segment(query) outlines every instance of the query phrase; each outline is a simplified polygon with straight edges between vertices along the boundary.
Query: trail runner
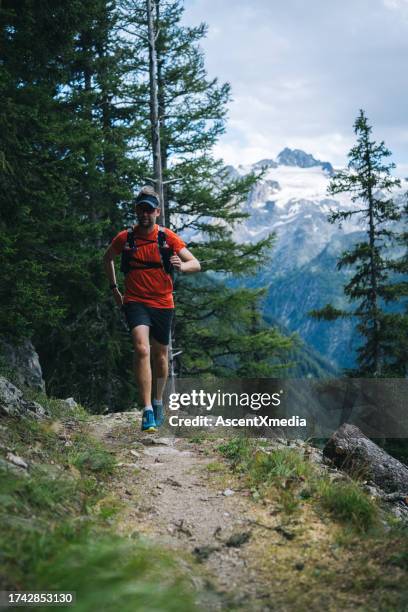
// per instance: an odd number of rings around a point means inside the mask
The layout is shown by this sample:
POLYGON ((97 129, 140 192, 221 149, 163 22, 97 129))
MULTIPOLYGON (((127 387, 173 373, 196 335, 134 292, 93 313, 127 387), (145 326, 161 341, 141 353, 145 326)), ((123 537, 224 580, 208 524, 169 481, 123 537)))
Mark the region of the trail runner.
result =
POLYGON ((168 374, 168 347, 174 310, 173 287, 171 269, 183 273, 191 273, 200 271, 200 263, 187 248, 183 240, 167 228, 161 228, 156 222, 160 213, 159 196, 149 185, 141 189, 134 202, 138 222, 133 228, 119 232, 112 241, 104 256, 104 265, 116 305, 123 309, 131 335, 134 349, 134 374, 143 406, 142 431, 155 432, 164 421, 163 392, 168 374), (125 291, 123 296, 117 286, 114 264, 114 258, 122 253, 122 270, 125 274, 125 291))

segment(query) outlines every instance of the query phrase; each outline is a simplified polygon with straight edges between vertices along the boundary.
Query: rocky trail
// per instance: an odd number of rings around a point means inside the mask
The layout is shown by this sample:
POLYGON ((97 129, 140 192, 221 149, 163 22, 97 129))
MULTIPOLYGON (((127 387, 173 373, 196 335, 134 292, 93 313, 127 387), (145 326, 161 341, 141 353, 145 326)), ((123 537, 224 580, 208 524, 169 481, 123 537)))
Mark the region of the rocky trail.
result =
MULTIPOLYGON (((199 608, 206 610, 289 610, 353 610, 378 609, 373 601, 368 603, 364 583, 368 575, 361 575, 361 556, 370 554, 358 543, 358 552, 352 547, 340 547, 336 541, 332 522, 305 503, 300 512, 286 513, 281 499, 256 499, 216 450, 221 441, 167 437, 163 434, 148 434, 140 432, 140 418, 135 411, 91 417, 88 425, 89 433, 101 441, 115 455, 119 470, 110 485, 111 495, 123 504, 116 523, 117 532, 128 537, 145 537, 158 546, 170 551, 196 591, 199 608), (355 586, 360 579, 362 587, 355 586)), ((315 450, 314 462, 319 463, 319 451, 315 450)))
POLYGON ((117 529, 122 533, 142 532, 161 546, 169 547, 181 554, 180 561, 184 563, 197 590, 202 593, 205 600, 200 602, 206 609, 224 609, 227 605, 258 610, 271 610, 271 586, 252 565, 255 532, 262 537, 267 530, 278 541, 283 538, 275 530, 270 516, 268 526, 255 504, 249 499, 247 491, 235 491, 227 486, 215 487, 208 469, 213 460, 200 445, 187 440, 142 433, 140 429, 140 417, 133 412, 94 417, 90 422, 90 433, 108 445, 116 455, 123 477, 113 483, 113 489, 125 505, 117 529))

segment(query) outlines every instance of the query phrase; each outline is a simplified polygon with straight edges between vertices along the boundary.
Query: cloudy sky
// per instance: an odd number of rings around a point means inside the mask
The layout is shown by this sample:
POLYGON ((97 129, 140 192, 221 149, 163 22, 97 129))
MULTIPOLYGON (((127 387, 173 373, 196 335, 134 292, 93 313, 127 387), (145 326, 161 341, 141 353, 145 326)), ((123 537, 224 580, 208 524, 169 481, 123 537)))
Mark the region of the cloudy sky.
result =
POLYGON ((205 20, 209 27, 208 37, 202 42, 209 75, 231 83, 233 99, 230 107, 227 131, 217 146, 216 153, 231 164, 251 163, 267 157, 274 157, 283 147, 300 148, 336 165, 343 165, 354 138, 352 126, 360 108, 364 108, 374 128, 373 137, 384 140, 393 153, 393 158, 400 166, 398 174, 408 174, 408 0, 274 0, 185 0, 185 22, 193 25, 205 20))

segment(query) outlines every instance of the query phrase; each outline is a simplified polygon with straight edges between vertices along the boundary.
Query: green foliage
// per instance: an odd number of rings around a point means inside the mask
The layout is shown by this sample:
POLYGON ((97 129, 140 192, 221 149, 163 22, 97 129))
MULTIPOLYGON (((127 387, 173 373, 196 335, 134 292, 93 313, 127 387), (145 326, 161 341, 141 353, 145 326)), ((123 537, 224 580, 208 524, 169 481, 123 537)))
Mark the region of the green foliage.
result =
POLYGON ((338 310, 330 304, 319 310, 315 310, 310 313, 315 319, 332 321, 340 317, 355 317, 357 321, 356 328, 363 340, 363 344, 358 348, 358 367, 348 372, 354 376, 389 376, 400 374, 406 366, 406 347, 399 351, 399 357, 394 354, 399 343, 396 338, 406 325, 405 317, 387 313, 384 309, 385 302, 397 299, 401 296, 401 290, 406 291, 406 283, 392 284, 390 276, 395 270, 404 271, 401 263, 389 259, 387 251, 395 242, 396 236, 390 224, 401 219, 401 212, 389 194, 393 188, 400 186, 400 180, 390 175, 396 164, 385 162, 392 153, 385 147, 384 142, 377 143, 371 139, 371 128, 362 109, 353 126, 358 141, 348 154, 349 160, 347 169, 338 172, 331 180, 328 191, 331 196, 345 192, 350 193, 352 201, 359 207, 354 210, 340 210, 331 212, 328 222, 341 224, 356 214, 363 221, 367 238, 342 254, 338 261, 337 267, 352 266, 354 274, 344 288, 344 292, 350 302, 358 302, 353 311, 338 310))
POLYGON ((83 473, 98 473, 106 475, 112 473, 115 463, 114 457, 100 444, 96 444, 92 439, 87 436, 82 435, 73 439, 74 443, 73 448, 68 451, 68 461, 83 473))
MULTIPOLYGON (((0 584, 2 589, 42 591, 76 591, 77 601, 74 609, 86 611, 95 609, 114 610, 144 610, 149 609, 194 611, 195 607, 193 597, 174 559, 167 553, 141 539, 120 537, 113 532, 111 525, 118 508, 117 501, 107 498, 106 478, 112 472, 113 462, 108 453, 99 443, 79 431, 71 437, 69 452, 63 452, 61 440, 49 422, 38 422, 26 418, 22 424, 9 418, 0 433, 2 445, 11 446, 29 462, 28 474, 8 469, 3 459, 0 468, 0 584), (75 474, 75 465, 81 469, 81 478, 75 474)), ((70 413, 70 420, 77 420, 70 413)))
POLYGON ((264 495, 272 485, 277 489, 280 503, 287 514, 298 509, 301 502, 308 502, 318 505, 344 524, 361 533, 366 532, 379 525, 379 506, 361 488, 358 481, 337 482, 319 473, 298 448, 266 448, 257 440, 238 437, 229 440, 218 447, 218 452, 231 461, 233 469, 238 473, 243 475, 248 485, 256 493, 255 497, 264 495))
MULTIPOLYGON (((257 243, 240 243, 233 239, 233 227, 246 217, 240 206, 258 177, 251 174, 235 180, 222 161, 213 158, 212 147, 224 130, 227 104, 230 100, 230 86, 207 77, 203 53, 199 43, 206 33, 207 26, 188 27, 182 24, 183 4, 178 0, 156 3, 155 24, 157 33, 158 89, 163 179, 168 182, 165 188, 165 222, 177 232, 188 236, 188 245, 202 265, 202 273, 195 280, 185 276, 177 277, 175 285, 177 309, 175 345, 183 350, 178 366, 178 374, 185 376, 215 374, 225 376, 271 376, 277 369, 271 365, 271 357, 280 358, 292 344, 290 339, 261 323, 259 314, 261 293, 255 290, 234 290, 226 287, 225 276, 247 275, 259 268, 260 262, 266 263, 274 239, 272 235, 257 243)), ((119 7, 122 22, 126 24, 126 32, 133 45, 133 97, 145 104, 140 113, 141 122, 145 126, 140 135, 146 142, 142 152, 151 147, 148 74, 140 73, 140 61, 147 63, 146 22, 145 1, 120 0, 119 7)))
MULTIPOLYGON (((149 110, 148 53, 142 34, 146 28, 145 1, 63 1, 51 10, 48 1, 37 6, 28 0, 3 3, 0 9, 0 92, 2 99, 0 162, 2 264, 0 334, 15 341, 30 336, 39 353, 49 394, 73 397, 97 412, 131 407, 136 397, 132 371, 132 351, 128 332, 110 297, 102 264, 102 251, 117 232, 133 222, 130 200, 134 191, 150 174, 151 135, 149 110)), ((211 149, 224 129, 231 87, 207 76, 200 43, 207 29, 204 23, 192 28, 182 25, 183 3, 176 0, 157 4, 158 79, 164 178, 169 182, 165 196, 167 224, 188 238, 189 245, 203 262, 203 272, 194 290, 189 279, 179 278, 176 284, 179 313, 176 342, 183 347, 182 365, 185 375, 220 370, 225 375, 271 375, 270 356, 279 361, 291 341, 262 325, 258 314, 261 295, 256 291, 234 291, 225 287, 223 274, 246 275, 265 261, 274 238, 270 236, 257 244, 240 244, 233 240, 233 227, 245 217, 240 206, 257 177, 252 175, 233 180, 221 161, 214 159, 211 149), (193 294, 201 321, 182 322, 193 294)))
POLYGON ((327 510, 337 519, 343 522, 350 524, 359 532, 365 532, 378 525, 379 519, 378 505, 354 482, 347 482, 337 483, 327 479, 323 479, 318 482, 317 487, 322 507, 327 510))

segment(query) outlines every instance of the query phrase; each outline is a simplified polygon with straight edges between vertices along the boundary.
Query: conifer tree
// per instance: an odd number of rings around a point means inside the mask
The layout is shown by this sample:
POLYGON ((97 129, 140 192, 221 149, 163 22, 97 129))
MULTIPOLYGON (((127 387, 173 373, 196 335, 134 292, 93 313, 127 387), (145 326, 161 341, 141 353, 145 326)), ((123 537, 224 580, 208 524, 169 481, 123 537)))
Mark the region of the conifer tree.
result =
POLYGON ((132 358, 123 323, 117 310, 112 307, 111 298, 101 264, 101 254, 118 226, 123 226, 127 208, 121 204, 130 200, 134 183, 139 175, 139 164, 128 156, 129 141, 132 137, 132 115, 120 102, 124 94, 126 47, 117 45, 115 32, 116 20, 115 2, 108 0, 97 0, 88 6, 73 36, 70 53, 66 58, 67 83, 60 97, 60 105, 70 113, 70 131, 66 136, 66 144, 73 162, 70 175, 71 183, 68 193, 70 208, 64 220, 64 262, 53 278, 53 285, 64 300, 66 312, 63 322, 54 328, 46 344, 39 338, 37 343, 44 366, 50 391, 59 395, 70 393, 98 410, 128 403, 133 386, 131 370, 132 358), (69 237, 68 230, 73 230, 73 237, 69 237))
MULTIPOLYGON (((166 184, 165 195, 166 220, 171 228, 187 237, 189 245, 203 264, 204 273, 198 278, 177 278, 175 284, 177 308, 175 335, 177 348, 183 349, 181 371, 182 375, 205 373, 236 372, 239 360, 241 374, 246 355, 248 365, 253 351, 259 349, 260 360, 265 365, 275 348, 280 350, 285 343, 277 332, 265 329, 256 334, 249 333, 251 326, 245 311, 251 312, 261 296, 255 291, 240 292, 226 287, 226 275, 248 274, 259 267, 272 243, 272 235, 255 244, 239 244, 233 238, 233 226, 247 216, 239 208, 257 177, 250 175, 237 180, 231 180, 221 161, 214 159, 211 149, 225 129, 226 106, 230 98, 230 86, 208 78, 205 70, 203 53, 198 44, 208 29, 204 23, 192 28, 181 24, 183 5, 179 0, 166 1, 155 0, 156 15, 159 109, 163 176, 166 184), (236 357, 225 360, 227 353, 236 357), (194 313, 188 312, 194 302, 194 313)), ((148 86, 146 75, 139 72, 140 60, 147 54, 146 37, 146 10, 144 0, 122 0, 119 4, 123 18, 123 28, 134 43, 135 71, 133 95, 141 109, 141 118, 146 124, 140 136, 146 140, 146 148, 150 148, 150 138, 148 104, 148 86)))
POLYGON ((354 131, 357 137, 357 143, 348 154, 349 160, 347 169, 338 172, 331 180, 329 187, 329 194, 334 195, 345 192, 351 194, 351 199, 357 206, 356 210, 334 211, 329 216, 330 223, 341 222, 357 214, 364 224, 366 240, 355 244, 353 248, 343 253, 339 259, 337 267, 353 266, 354 274, 345 287, 344 292, 351 302, 357 302, 356 307, 351 311, 339 310, 328 304, 320 310, 316 310, 311 313, 316 319, 334 320, 340 317, 354 316, 358 322, 356 327, 364 342, 358 349, 358 367, 349 371, 350 375, 379 377, 388 374, 386 365, 390 355, 388 317, 384 309, 384 300, 391 298, 390 289, 390 275, 394 264, 387 256, 387 250, 396 236, 391 223, 400 219, 400 211, 391 196, 392 189, 401 185, 400 181, 391 175, 391 171, 396 165, 385 161, 391 154, 383 142, 378 143, 372 140, 371 134, 372 129, 362 109, 354 124, 354 131))
POLYGON ((1 9, 1 87, 4 113, 0 117, 2 141, 1 204, 2 214, 0 229, 3 248, 3 273, 1 282, 2 310, 0 316, 1 334, 15 337, 30 337, 39 352, 48 390, 59 396, 70 395, 99 409, 101 404, 112 405, 129 401, 131 385, 131 356, 126 331, 121 329, 119 315, 112 307, 101 264, 101 251, 117 226, 122 224, 126 209, 120 202, 127 202, 140 171, 138 162, 128 156, 132 122, 125 109, 116 103, 122 84, 126 50, 118 48, 113 37, 115 22, 114 3, 105 0, 54 3, 44 0, 34 4, 26 0, 11 3, 3 2, 1 9))
MULTIPOLYGON (((384 314, 384 325, 386 330, 387 354, 387 359, 384 365, 384 375, 405 378, 408 376, 408 232, 407 228, 408 218, 408 202, 403 206, 402 222, 403 224, 402 231, 397 234, 396 239, 396 243, 403 251, 401 256, 390 263, 390 267, 394 274, 393 282, 388 285, 384 297, 385 302, 391 305, 398 304, 399 308, 389 311, 384 314)), ((405 194, 406 199, 408 194, 405 194)))

